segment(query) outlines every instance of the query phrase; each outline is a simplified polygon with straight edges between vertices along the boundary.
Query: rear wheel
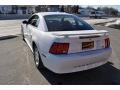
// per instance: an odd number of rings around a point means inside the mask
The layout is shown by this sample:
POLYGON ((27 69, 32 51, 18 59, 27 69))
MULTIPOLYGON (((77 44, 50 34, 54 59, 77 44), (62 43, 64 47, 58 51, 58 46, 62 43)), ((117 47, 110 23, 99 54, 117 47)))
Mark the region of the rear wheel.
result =
POLYGON ((38 69, 43 69, 44 67, 44 66, 41 60, 40 54, 36 46, 34 46, 34 58, 35 64, 38 69))

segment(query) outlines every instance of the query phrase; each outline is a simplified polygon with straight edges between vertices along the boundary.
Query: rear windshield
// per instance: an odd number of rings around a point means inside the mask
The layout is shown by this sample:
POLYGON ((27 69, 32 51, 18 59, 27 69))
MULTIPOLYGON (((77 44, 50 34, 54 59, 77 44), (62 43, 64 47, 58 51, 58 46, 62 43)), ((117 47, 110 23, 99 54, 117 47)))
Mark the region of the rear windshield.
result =
POLYGON ((82 20, 77 17, 78 16, 68 15, 48 15, 44 16, 47 26, 48 30, 49 31, 71 31, 86 30, 93 30, 93 28, 88 24, 82 20))

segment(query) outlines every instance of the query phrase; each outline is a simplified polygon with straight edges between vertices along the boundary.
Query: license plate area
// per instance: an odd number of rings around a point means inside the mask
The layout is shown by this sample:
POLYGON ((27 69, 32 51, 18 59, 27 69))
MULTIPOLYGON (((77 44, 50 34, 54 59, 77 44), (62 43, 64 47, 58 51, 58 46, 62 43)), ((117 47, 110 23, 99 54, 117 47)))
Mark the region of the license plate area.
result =
POLYGON ((89 41, 91 42, 82 42, 82 50, 90 49, 94 48, 94 41, 89 41))

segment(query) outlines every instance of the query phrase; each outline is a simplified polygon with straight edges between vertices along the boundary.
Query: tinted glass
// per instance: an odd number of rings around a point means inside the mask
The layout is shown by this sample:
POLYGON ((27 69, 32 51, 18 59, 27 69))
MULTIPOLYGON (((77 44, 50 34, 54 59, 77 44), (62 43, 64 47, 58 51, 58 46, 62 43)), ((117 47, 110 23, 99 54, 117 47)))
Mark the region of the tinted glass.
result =
POLYGON ((101 14, 98 12, 96 12, 96 14, 101 14))
POLYGON ((88 24, 82 20, 77 17, 78 16, 68 15, 47 15, 45 16, 44 16, 48 29, 48 31, 71 31, 86 30, 93 30, 93 28, 88 24))
POLYGON ((39 22, 39 16, 35 15, 31 17, 28 21, 28 23, 32 25, 33 26, 37 27, 39 22))
POLYGON ((91 14, 95 14, 95 12, 91 12, 91 14))

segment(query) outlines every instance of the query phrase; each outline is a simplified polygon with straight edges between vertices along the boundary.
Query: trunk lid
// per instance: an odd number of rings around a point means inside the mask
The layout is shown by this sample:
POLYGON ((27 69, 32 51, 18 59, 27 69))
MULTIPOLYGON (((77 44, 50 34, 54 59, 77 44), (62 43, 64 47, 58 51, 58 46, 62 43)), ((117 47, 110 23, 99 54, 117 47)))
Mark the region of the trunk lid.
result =
POLYGON ((81 30, 83 31, 63 31, 49 32, 51 34, 59 38, 55 40, 57 41, 53 41, 55 42, 68 43, 69 43, 69 48, 68 53, 75 53, 88 51, 92 50, 103 49, 105 46, 105 39, 109 37, 108 35, 108 31, 104 30, 83 30, 85 31, 81 30))

